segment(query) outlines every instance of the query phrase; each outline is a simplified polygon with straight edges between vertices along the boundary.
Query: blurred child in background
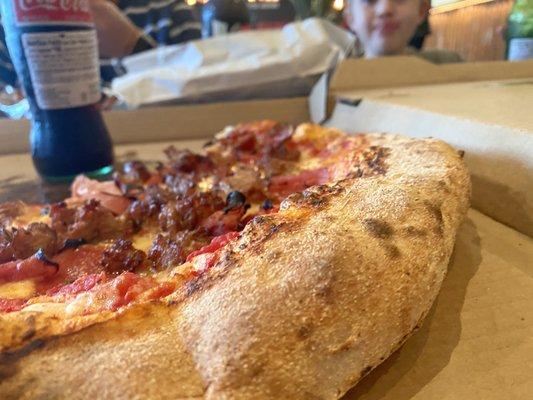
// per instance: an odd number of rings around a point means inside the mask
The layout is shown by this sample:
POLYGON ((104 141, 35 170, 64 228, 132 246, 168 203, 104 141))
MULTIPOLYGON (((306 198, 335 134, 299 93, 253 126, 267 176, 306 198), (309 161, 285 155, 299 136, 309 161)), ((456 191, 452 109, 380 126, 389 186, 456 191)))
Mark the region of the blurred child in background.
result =
POLYGON ((356 35, 360 45, 360 55, 369 58, 393 55, 418 55, 432 62, 439 63, 459 62, 463 61, 458 54, 444 50, 418 50, 408 44, 414 36, 417 29, 426 19, 430 8, 429 0, 349 0, 345 12, 346 23, 356 35))

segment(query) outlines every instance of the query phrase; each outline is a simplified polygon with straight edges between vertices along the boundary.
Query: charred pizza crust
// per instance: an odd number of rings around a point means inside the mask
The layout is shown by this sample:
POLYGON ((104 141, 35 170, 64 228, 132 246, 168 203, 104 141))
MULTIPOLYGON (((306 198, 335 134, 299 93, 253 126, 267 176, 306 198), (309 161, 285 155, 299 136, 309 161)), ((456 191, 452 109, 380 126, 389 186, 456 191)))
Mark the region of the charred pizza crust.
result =
MULTIPOLYGON (((102 398, 311 399, 337 399, 402 344, 423 320, 439 291, 453 247, 456 232, 468 208, 470 189, 469 174, 459 154, 443 142, 431 139, 415 140, 399 136, 367 135, 371 143, 389 149, 381 174, 364 178, 353 177, 326 185, 312 187, 283 201, 279 213, 258 217, 246 226, 240 238, 223 248, 217 264, 202 276, 161 300, 131 306, 107 318, 67 330, 60 318, 50 318, 46 310, 29 312, 22 311, 0 316, 0 346, 17 337, 17 345, 0 357, 0 392, 3 398, 102 398)), ((75 327, 79 321, 70 321, 68 327, 75 327)))

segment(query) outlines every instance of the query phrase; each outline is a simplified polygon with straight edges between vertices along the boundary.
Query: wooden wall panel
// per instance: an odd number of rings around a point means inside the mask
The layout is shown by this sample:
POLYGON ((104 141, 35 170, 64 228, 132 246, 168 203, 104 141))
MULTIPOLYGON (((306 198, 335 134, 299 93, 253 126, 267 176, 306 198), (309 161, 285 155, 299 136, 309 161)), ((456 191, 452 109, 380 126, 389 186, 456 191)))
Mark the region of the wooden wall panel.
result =
POLYGON ((430 15, 431 35, 426 39, 425 48, 439 48, 451 50, 460 54, 467 61, 496 60, 505 59, 505 43, 499 30, 505 26, 513 1, 509 0, 497 0, 486 3, 478 4, 440 13, 436 12, 430 15))

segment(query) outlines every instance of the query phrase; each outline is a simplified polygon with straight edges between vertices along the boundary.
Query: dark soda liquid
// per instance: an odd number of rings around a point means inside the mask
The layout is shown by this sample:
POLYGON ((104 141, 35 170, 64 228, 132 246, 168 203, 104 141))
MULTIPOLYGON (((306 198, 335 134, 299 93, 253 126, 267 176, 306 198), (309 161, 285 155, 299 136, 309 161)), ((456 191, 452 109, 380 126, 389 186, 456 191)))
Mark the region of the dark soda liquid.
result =
POLYGON ((113 161, 112 144, 102 117, 96 105, 56 110, 40 110, 33 107, 33 118, 30 138, 33 162, 41 177, 48 181, 68 181, 78 174, 83 173, 95 177, 104 176, 110 172, 113 161))

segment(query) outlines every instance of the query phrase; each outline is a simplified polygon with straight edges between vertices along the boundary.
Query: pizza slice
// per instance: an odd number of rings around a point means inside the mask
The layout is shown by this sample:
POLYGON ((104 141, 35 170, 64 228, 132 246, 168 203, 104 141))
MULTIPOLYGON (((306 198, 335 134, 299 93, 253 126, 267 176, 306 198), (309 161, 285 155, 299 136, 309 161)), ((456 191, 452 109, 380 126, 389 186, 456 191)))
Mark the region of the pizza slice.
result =
POLYGON ((468 207, 470 177, 458 153, 442 142, 376 134, 348 136, 339 131, 306 124, 294 128, 271 120, 228 127, 207 144, 202 155, 169 147, 166 162, 152 166, 139 162, 127 163, 111 182, 98 183, 79 177, 73 185, 73 195, 63 203, 41 206, 12 203, 0 207, 0 352, 0 391, 12 397, 86 398, 96 396, 168 398, 337 398, 399 346, 423 319, 438 292, 453 246, 455 233, 468 207))

